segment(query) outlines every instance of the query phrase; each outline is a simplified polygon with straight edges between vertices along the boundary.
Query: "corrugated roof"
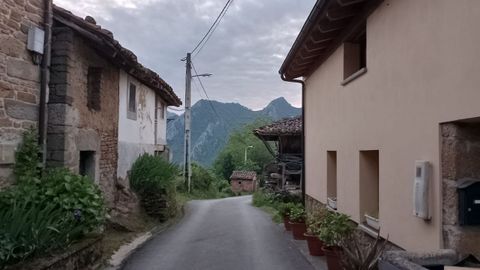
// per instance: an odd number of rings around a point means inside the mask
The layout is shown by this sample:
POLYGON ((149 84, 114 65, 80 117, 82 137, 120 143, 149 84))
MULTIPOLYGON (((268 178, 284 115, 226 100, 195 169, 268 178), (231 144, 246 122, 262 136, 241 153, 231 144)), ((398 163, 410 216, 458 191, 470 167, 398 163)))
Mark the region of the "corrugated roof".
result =
POLYGON ((233 171, 231 177, 230 175, 230 179, 234 179, 249 180, 254 180, 252 179, 256 178, 256 172, 254 171, 233 171))
POLYGON ((180 106, 182 103, 180 99, 175 93, 170 85, 163 80, 157 73, 139 63, 135 54, 121 45, 118 41, 114 39, 112 32, 99 26, 91 16, 84 19, 75 15, 71 12, 58 6, 54 5, 54 20, 61 23, 74 30, 82 36, 92 42, 92 45, 98 50, 114 64, 144 84, 157 92, 167 103, 167 105, 180 106))

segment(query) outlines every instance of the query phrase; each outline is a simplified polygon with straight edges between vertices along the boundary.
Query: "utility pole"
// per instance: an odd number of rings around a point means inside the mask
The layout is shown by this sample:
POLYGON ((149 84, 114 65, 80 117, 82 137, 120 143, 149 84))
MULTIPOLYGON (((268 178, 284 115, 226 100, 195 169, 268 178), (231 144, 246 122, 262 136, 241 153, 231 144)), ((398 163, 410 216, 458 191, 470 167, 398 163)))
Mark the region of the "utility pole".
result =
POLYGON ((245 146, 244 161, 244 165, 248 164, 247 163, 247 159, 248 151, 249 148, 253 148, 253 146, 251 145, 246 147, 245 146))
POLYGON ((192 77, 191 72, 191 53, 187 53, 186 62, 186 67, 185 102, 184 125, 185 138, 184 147, 184 180, 187 186, 188 194, 191 190, 191 81, 192 77))

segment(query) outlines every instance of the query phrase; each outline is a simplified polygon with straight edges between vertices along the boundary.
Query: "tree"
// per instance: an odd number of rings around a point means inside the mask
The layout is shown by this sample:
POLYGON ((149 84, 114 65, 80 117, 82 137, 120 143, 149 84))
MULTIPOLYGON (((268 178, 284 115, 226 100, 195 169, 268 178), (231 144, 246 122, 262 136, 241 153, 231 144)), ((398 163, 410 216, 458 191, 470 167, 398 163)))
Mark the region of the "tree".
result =
POLYGON ((262 141, 253 134, 253 130, 259 127, 270 123, 271 121, 264 119, 260 119, 251 124, 247 124, 242 128, 232 133, 227 143, 218 156, 214 163, 215 174, 228 180, 233 170, 251 170, 255 171, 259 174, 261 173, 264 166, 274 160, 273 157, 267 149, 262 141), (245 148, 248 152, 248 158, 246 162, 244 161, 245 148))

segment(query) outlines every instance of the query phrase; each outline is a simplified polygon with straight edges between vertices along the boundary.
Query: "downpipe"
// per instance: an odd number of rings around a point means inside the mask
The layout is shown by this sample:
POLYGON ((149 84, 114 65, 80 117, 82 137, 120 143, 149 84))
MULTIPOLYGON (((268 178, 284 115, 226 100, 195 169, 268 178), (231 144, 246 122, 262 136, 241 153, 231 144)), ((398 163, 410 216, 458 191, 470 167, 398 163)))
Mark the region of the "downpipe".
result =
POLYGON ((52 0, 44 0, 45 5, 44 6, 45 9, 44 14, 44 32, 45 36, 43 57, 41 65, 41 78, 40 91, 39 110, 38 139, 40 147, 41 153, 41 163, 44 168, 46 164, 47 148, 46 142, 47 132, 47 106, 48 98, 50 73, 51 53, 52 26, 53 20, 52 0))
POLYGON ((302 152, 302 180, 301 178, 302 184, 302 201, 305 206, 305 185, 306 187, 305 174, 306 170, 305 169, 305 84, 304 80, 294 79, 286 79, 285 74, 281 74, 281 78, 283 81, 296 83, 300 83, 302 88, 302 117, 301 115, 302 121, 302 134, 301 138, 302 152))

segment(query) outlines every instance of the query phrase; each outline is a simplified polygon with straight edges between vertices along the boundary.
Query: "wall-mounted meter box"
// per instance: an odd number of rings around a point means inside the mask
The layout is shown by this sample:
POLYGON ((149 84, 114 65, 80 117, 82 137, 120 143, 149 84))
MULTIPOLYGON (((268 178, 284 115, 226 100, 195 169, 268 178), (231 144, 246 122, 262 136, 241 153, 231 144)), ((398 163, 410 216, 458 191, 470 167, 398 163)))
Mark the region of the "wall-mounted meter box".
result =
POLYGON ((44 50, 44 42, 45 34, 43 30, 37 27, 30 27, 28 31, 28 34, 27 49, 38 54, 42 55, 44 50))
POLYGON ((457 184, 459 203, 459 225, 480 225, 480 179, 465 178, 458 181, 458 186, 457 184))
POLYGON ((430 212, 430 203, 429 205, 430 197, 430 190, 431 166, 429 162, 420 160, 415 162, 415 171, 413 195, 413 205, 414 207, 413 212, 414 216, 427 220, 431 219, 430 212))

